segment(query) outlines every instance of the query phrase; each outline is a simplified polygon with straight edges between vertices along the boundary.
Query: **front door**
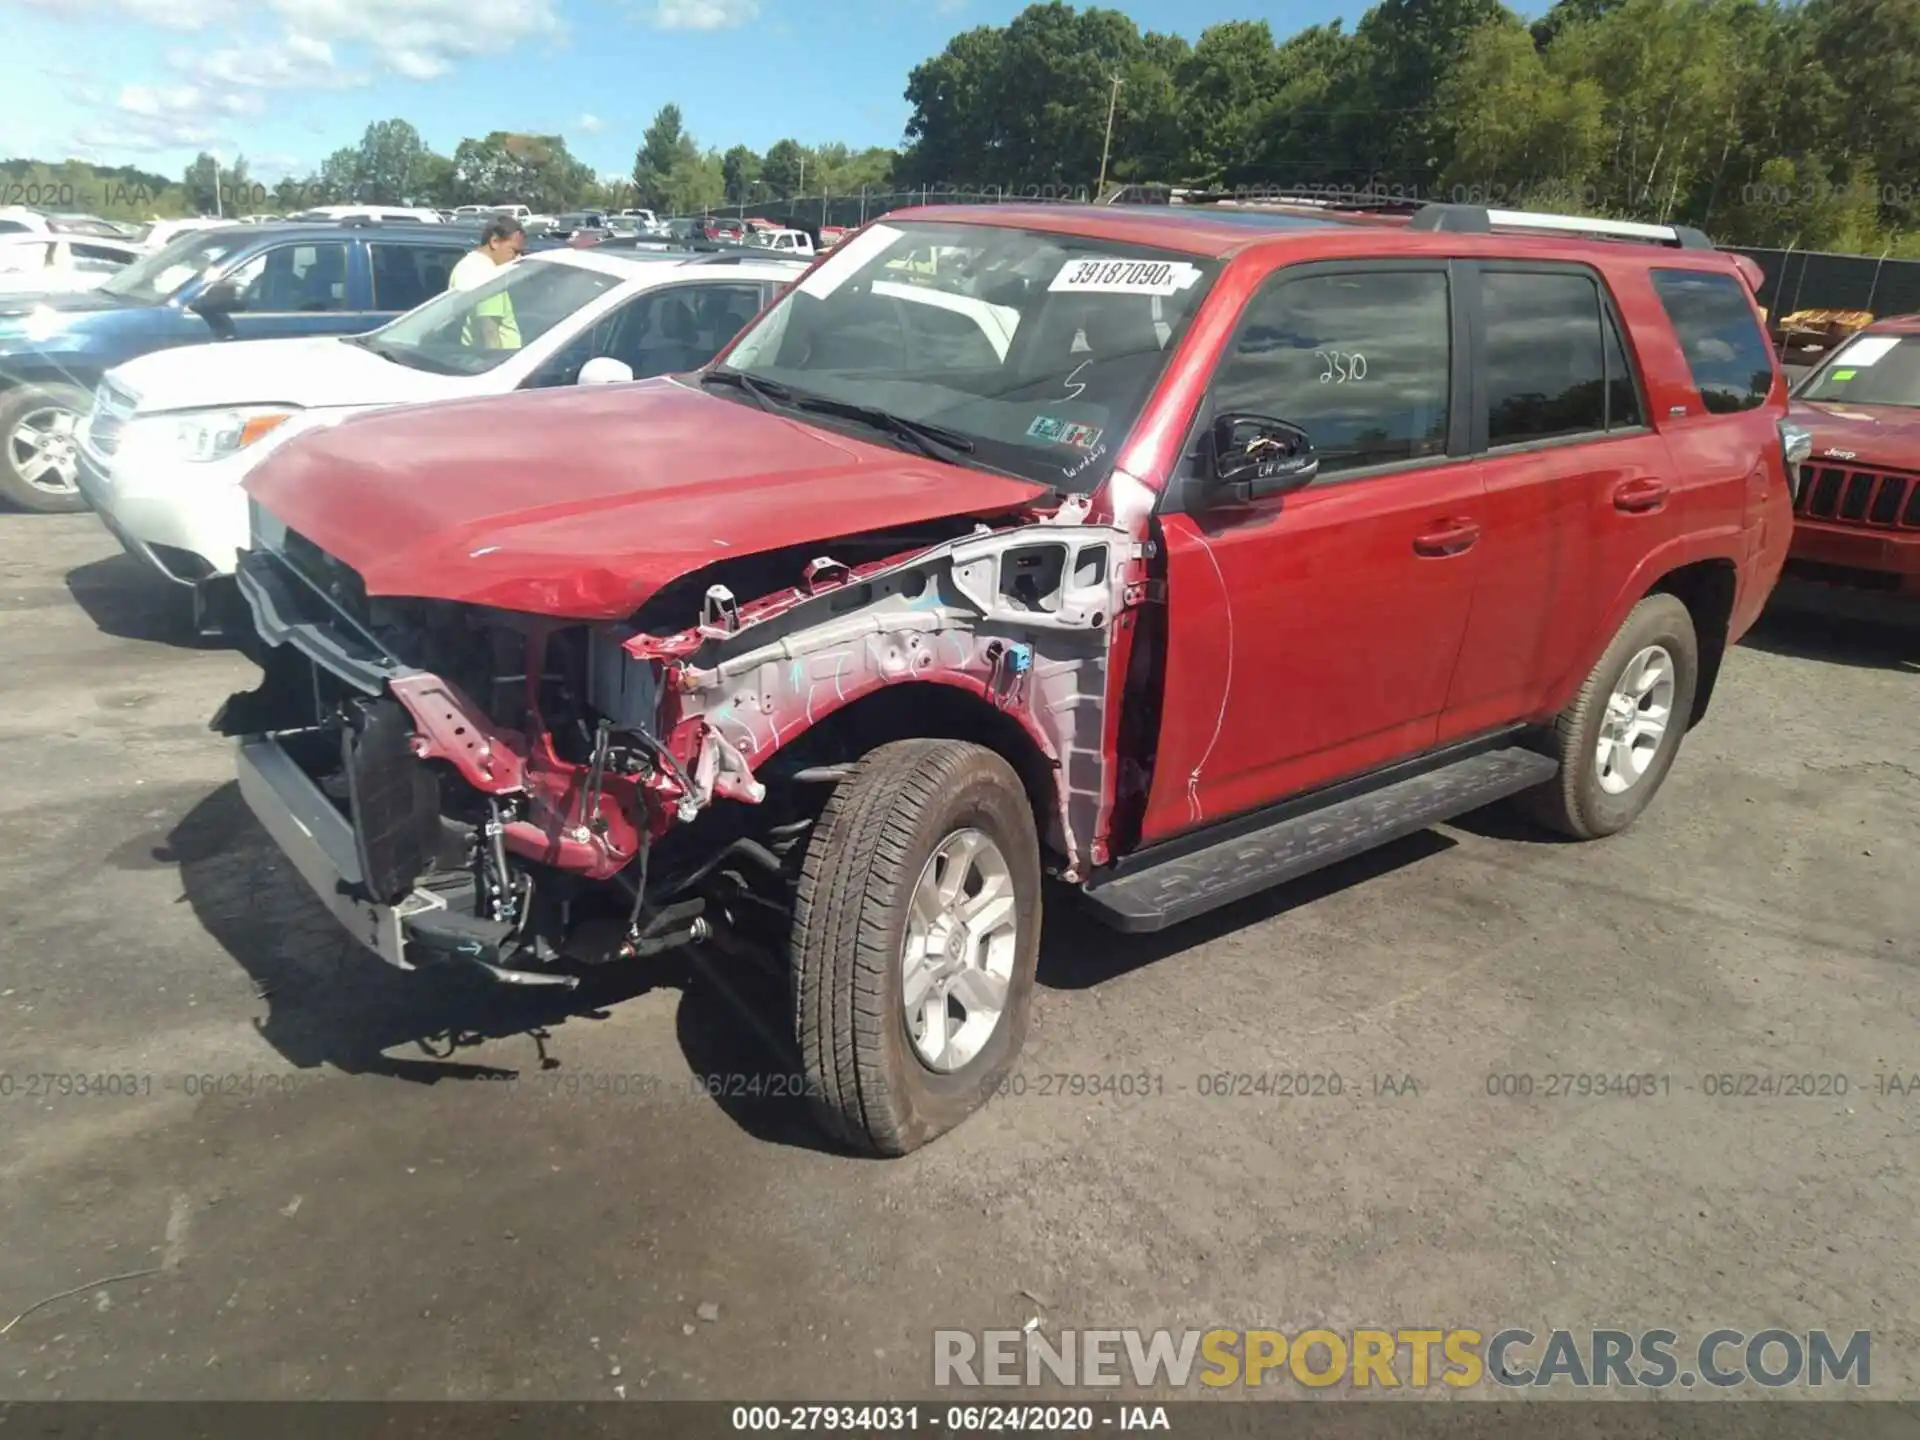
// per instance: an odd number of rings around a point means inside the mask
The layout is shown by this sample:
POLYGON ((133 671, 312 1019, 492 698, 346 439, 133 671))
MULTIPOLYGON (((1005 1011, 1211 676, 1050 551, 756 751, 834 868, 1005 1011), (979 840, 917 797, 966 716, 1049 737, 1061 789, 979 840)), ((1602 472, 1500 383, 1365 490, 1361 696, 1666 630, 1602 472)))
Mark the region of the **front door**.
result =
POLYGON ((255 339, 356 333, 372 327, 376 318, 367 311, 366 276, 355 274, 358 247, 346 240, 306 239, 273 246, 240 263, 227 277, 241 292, 241 307, 213 322, 223 339, 255 339))
POLYGON ((1242 504, 1212 503, 1199 484, 1172 485, 1182 510, 1160 517, 1167 560, 1168 635, 1161 736, 1141 837, 1144 844, 1376 766, 1432 745, 1468 620, 1479 562, 1482 478, 1468 451, 1453 284, 1447 263, 1355 262, 1281 269, 1251 299, 1214 377, 1210 413, 1253 412, 1305 428, 1322 460, 1319 475, 1307 488, 1242 504))

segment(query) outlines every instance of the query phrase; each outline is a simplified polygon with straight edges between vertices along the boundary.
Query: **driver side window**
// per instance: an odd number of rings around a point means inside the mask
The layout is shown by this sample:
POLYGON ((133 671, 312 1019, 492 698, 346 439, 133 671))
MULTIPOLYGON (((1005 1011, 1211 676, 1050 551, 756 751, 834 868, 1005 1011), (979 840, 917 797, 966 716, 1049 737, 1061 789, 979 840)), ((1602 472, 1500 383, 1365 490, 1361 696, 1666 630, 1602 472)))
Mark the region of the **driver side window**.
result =
POLYGON ((348 259, 345 243, 320 242, 277 246, 247 260, 226 276, 241 293, 239 310, 250 313, 302 313, 340 311, 348 308, 347 293, 348 259))
POLYGON ((1442 455, 1446 448, 1451 372, 1451 324, 1448 280, 1440 270, 1400 271, 1365 270, 1288 278, 1284 272, 1270 280, 1250 303, 1217 372, 1213 391, 1215 413, 1248 412, 1286 421, 1306 431, 1320 459, 1320 475, 1442 455))

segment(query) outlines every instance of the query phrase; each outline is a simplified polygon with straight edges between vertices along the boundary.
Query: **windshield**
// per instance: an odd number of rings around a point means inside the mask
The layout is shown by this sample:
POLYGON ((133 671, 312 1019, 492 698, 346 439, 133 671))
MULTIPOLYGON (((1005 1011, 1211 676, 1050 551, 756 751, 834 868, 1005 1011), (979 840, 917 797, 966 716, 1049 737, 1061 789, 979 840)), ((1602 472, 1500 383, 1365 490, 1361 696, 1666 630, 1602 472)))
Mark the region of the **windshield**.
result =
POLYGON ((499 273, 470 289, 445 291, 357 342, 397 363, 445 374, 477 375, 493 369, 623 282, 620 276, 578 265, 543 261, 513 261, 499 268, 499 273))
POLYGON ((142 304, 159 304, 171 298, 195 278, 224 263, 248 242, 245 238, 227 238, 190 231, 151 254, 122 269, 97 288, 107 295, 142 304))
POLYGON ((1068 491, 1091 490, 1104 476, 1165 367, 1171 349, 1218 268, 1217 263, 1171 252, 1080 237, 965 224, 874 225, 839 247, 744 334, 725 360, 728 367, 795 392, 868 406, 966 438, 979 462, 1068 491))
POLYGON ((1816 401, 1909 406, 1920 406, 1920 336, 1858 335, 1837 351, 1828 363, 1810 377, 1797 398, 1816 401))

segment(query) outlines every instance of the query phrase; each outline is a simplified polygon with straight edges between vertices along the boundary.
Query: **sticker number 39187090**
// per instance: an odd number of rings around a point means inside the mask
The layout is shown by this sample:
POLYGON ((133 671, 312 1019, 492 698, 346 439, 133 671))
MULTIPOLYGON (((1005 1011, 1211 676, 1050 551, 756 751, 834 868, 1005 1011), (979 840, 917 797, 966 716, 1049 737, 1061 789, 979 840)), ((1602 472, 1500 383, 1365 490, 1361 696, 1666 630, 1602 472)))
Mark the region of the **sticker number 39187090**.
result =
POLYGON ((1170 296, 1186 289, 1196 282, 1200 274, 1198 267, 1186 262, 1146 261, 1095 257, 1070 260, 1056 275, 1048 288, 1055 292, 1066 292, 1170 296))

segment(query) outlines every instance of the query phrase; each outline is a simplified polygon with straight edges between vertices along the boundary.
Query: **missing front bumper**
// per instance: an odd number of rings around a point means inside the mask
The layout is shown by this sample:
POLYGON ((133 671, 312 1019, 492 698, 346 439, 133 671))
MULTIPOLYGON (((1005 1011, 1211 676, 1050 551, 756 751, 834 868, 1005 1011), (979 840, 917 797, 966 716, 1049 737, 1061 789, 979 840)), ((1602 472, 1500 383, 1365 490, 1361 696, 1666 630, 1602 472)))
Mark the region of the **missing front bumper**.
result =
POLYGON ((391 905, 377 902, 368 896, 353 827, 274 737, 243 738, 238 747, 238 776, 242 796, 265 830, 336 919, 358 942, 401 970, 417 968, 409 956, 410 930, 449 910, 449 894, 417 887, 391 905))

